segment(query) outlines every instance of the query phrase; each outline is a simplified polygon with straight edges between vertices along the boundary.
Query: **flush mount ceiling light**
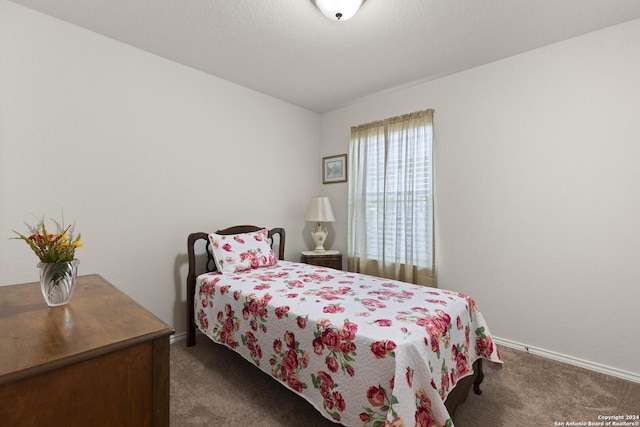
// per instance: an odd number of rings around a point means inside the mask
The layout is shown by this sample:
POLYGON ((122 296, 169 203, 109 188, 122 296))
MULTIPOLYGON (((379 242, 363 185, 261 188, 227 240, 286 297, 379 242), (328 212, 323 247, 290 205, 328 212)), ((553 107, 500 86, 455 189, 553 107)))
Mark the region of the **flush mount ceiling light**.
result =
POLYGON ((344 21, 350 19, 358 11, 364 0, 315 0, 316 5, 327 18, 334 21, 344 21))

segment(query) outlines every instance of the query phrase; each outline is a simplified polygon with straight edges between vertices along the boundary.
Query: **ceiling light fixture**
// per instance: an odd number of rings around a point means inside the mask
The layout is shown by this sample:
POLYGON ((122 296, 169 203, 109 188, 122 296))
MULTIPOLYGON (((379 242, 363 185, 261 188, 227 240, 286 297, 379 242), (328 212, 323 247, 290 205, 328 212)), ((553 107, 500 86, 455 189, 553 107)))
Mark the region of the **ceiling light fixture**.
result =
POLYGON ((358 11, 364 0, 315 0, 316 5, 327 18, 334 21, 344 21, 350 19, 358 11))

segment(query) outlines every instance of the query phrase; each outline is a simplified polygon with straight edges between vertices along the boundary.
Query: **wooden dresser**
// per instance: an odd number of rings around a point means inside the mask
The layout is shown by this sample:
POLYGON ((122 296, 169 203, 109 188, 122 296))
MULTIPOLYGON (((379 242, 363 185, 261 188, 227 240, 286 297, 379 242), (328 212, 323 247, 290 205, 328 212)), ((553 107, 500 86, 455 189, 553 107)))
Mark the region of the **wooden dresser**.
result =
POLYGON ((70 303, 64 306, 48 308, 42 296, 39 283, 0 286, 0 425, 5 426, 126 427, 169 426, 169 336, 175 331, 98 275, 78 276, 78 284, 70 303))

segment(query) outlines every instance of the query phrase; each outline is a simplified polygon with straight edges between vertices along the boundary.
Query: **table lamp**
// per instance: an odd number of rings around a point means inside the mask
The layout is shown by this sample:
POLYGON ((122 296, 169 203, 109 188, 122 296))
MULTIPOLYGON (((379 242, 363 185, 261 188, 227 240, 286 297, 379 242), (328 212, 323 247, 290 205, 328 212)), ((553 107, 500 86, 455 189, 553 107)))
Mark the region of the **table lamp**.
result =
POLYGON ((323 245, 327 236, 327 229, 320 224, 323 222, 334 222, 335 218, 328 197, 313 197, 310 202, 307 212, 305 216, 305 221, 310 222, 316 222, 317 224, 315 228, 311 233, 311 234, 316 245, 314 252, 318 253, 322 253, 326 251, 323 245))

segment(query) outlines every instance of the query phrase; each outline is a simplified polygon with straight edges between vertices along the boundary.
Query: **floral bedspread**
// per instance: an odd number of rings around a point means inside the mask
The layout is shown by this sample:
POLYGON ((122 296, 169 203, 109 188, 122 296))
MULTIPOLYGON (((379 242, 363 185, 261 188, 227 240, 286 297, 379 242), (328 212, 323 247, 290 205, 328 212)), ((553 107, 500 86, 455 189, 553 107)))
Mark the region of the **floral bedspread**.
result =
POLYGON ((196 323, 200 330, 216 342, 228 346, 310 402, 327 418, 347 426, 453 426, 443 402, 458 380, 473 373, 471 364, 480 357, 501 365, 501 360, 483 317, 470 297, 454 292, 298 263, 279 261, 277 265, 234 273, 208 273, 197 277, 195 303, 196 323))

